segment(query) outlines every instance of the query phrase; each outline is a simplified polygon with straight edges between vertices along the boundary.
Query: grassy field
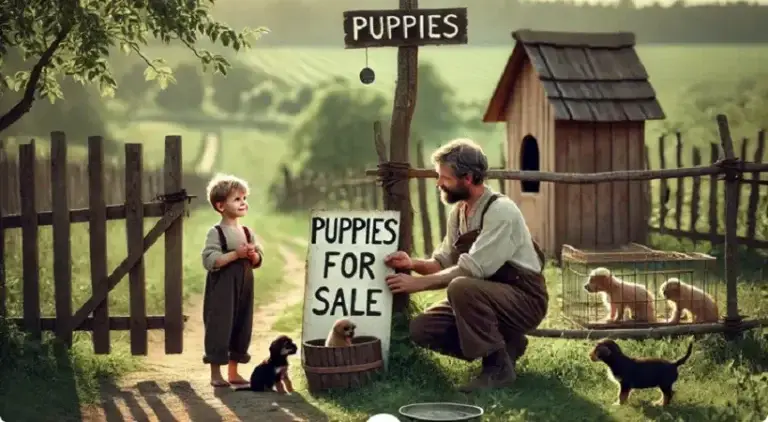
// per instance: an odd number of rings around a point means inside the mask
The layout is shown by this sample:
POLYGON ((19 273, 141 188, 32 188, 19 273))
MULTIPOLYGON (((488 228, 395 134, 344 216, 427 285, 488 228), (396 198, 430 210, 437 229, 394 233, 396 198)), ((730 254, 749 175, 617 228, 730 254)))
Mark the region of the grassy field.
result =
MULTIPOLYGON (((740 346, 727 345, 715 337, 699 340, 689 367, 683 371, 678 404, 666 414, 644 406, 609 410, 615 388, 603 378, 603 369, 586 361, 587 343, 533 339, 530 353, 524 358, 519 388, 503 393, 482 395, 472 400, 489 411, 489 420, 693 420, 748 420, 749 401, 761 394, 761 419, 768 411, 764 392, 750 393, 754 380, 744 387, 735 383, 739 374, 766 371, 768 351, 764 330, 744 340, 740 346), (729 416, 725 402, 738 401, 739 412, 729 416), (711 391, 704 395, 697 393, 705 387, 711 391)), ((36 410, 41 391, 51 398, 48 413, 37 420, 52 420, 97 398, 97 380, 102 377, 117 377, 139 364, 127 351, 127 334, 113 334, 113 355, 93 356, 88 334, 78 334, 72 353, 59 351, 49 341, 41 345, 28 344, 19 334, 0 327, 0 412, 4 420, 23 420, 36 410)), ((285 116, 270 108, 262 117, 286 124, 286 130, 276 131, 240 124, 218 125, 224 145, 218 171, 236 174, 250 180, 252 213, 246 222, 270 245, 290 237, 307 237, 306 215, 274 215, 269 210, 267 189, 283 161, 292 161, 291 132, 305 116, 285 116)), ((731 86, 768 68, 768 46, 639 46, 638 50, 670 122, 687 120, 683 105, 688 86, 711 82, 713 87, 731 86)), ((465 376, 474 366, 414 350, 401 340, 393 343, 392 369, 387 379, 355 393, 316 398, 315 402, 340 421, 360 421, 362 416, 379 411, 396 412, 397 406, 416 400, 465 399, 447 392, 450 384, 465 376)), ((366 64, 364 51, 335 49, 258 48, 237 58, 292 86, 317 85, 337 75, 357 82, 357 73, 366 64)), ((435 63, 461 102, 484 102, 489 98, 512 48, 483 48, 445 47, 420 49, 420 59, 435 63)), ((207 128, 203 123, 183 123, 176 115, 160 115, 161 119, 142 119, 142 114, 159 114, 151 101, 134 110, 109 100, 106 108, 113 114, 128 116, 109 122, 116 140, 145 144, 145 167, 161 165, 164 135, 183 135, 185 164, 189 165, 207 128)), ((201 293, 204 277, 198 257, 203 235, 217 219, 213 212, 202 206, 185 221, 184 268, 185 297, 189 299, 201 293)), ((87 226, 81 224, 72 227, 73 263, 73 303, 76 307, 90 295, 87 226)), ((6 263, 11 316, 20 316, 21 275, 19 231, 6 231, 6 263)), ((365 89, 378 90, 391 99, 396 78, 395 49, 370 49, 368 63, 377 73, 376 83, 365 89)), ((146 256, 148 313, 162 313, 162 246, 154 246, 146 256)), ((474 136, 486 149, 492 163, 498 162, 500 147, 506 136, 503 123, 479 132, 457 133, 457 136, 474 136)), ((280 259, 267 259, 260 276, 259 303, 268 302, 282 279, 280 259)), ((626 342, 629 352, 673 357, 683 352, 685 342, 626 342)), ((43 315, 53 314, 51 253, 40 253, 43 315)), ((112 269, 126 254, 124 223, 109 223, 109 264, 112 269)), ((746 310, 768 312, 764 287, 746 285, 740 292, 746 310)), ((124 281, 109 297, 112 315, 128 315, 128 288, 124 281)), ((646 135, 652 158, 657 155, 656 137, 670 128, 663 122, 648 122, 646 135)), ((734 138, 754 137, 756 127, 767 126, 766 117, 734 126, 734 138)), ((299 329, 300 307, 289 310, 274 328, 288 332, 299 329)), ((193 59, 189 53, 163 49, 149 54, 166 58, 172 64, 193 59)), ((41 251, 50 251, 50 228, 41 228, 41 251)), ((84 149, 71 146, 72 159, 84 157, 84 149)), ((422 305, 433 301, 436 297, 422 294, 418 299, 422 305)), ((712 142, 713 139, 686 138, 686 143, 712 142)), ((420 219, 415 216, 415 238, 420 238, 420 219)), ((550 283, 557 283, 557 269, 550 269, 550 283)), ((636 398, 647 401, 656 394, 639 393, 636 398)), ((290 242, 286 244, 302 256, 305 252, 290 242)), ((368 134, 351 142, 372 142, 368 134)), ((45 139, 38 139, 39 151, 47 148, 45 139)), ((437 242, 437 219, 431 218, 437 242)), ((549 285, 552 292, 560 292, 558 284, 549 285)), ((268 249, 269 256, 278 257, 276 249, 268 249)), ((557 300, 552 300, 553 312, 557 312, 557 300)), ((674 154, 670 142, 666 154, 674 154)), ((153 221, 145 222, 147 231, 153 221)))
MULTIPOLYGON (((768 330, 755 330, 736 343, 728 343, 720 336, 700 336, 695 339, 694 355, 682 369, 674 405, 663 410, 651 405, 659 396, 658 391, 635 391, 630 400, 630 405, 620 408, 612 405, 617 395, 616 386, 605 378, 605 367, 590 361, 587 355, 594 342, 584 341, 532 338, 528 351, 521 361, 517 386, 510 389, 467 396, 454 392, 453 386, 463 381, 479 367, 478 363, 469 364, 430 352, 413 349, 403 337, 393 339, 389 372, 369 386, 351 391, 342 391, 312 396, 304 390, 306 386, 302 369, 295 364, 293 377, 303 396, 328 413, 331 421, 360 421, 375 413, 396 413, 400 406, 413 402, 453 401, 481 406, 486 410, 486 421, 690 421, 695 420, 740 421, 761 421, 768 412, 766 373, 768 369, 768 330)), ((768 287, 763 276, 752 280, 744 280, 739 289, 740 311, 750 315, 768 315, 768 287)), ((676 358, 683 354, 689 340, 649 340, 645 341, 620 341, 628 354, 676 358)), ((562 294, 560 269, 550 264, 545 272, 551 297, 548 316, 541 327, 562 326, 561 315, 562 294)), ((300 335, 302 306, 296 305, 272 326, 277 331, 300 335)), ((421 309, 444 297, 444 292, 429 292, 414 295, 415 309, 421 309)), ((680 249, 681 245, 671 244, 671 239, 653 238, 659 247, 680 249)), ((719 279, 721 293, 726 290, 719 279)))

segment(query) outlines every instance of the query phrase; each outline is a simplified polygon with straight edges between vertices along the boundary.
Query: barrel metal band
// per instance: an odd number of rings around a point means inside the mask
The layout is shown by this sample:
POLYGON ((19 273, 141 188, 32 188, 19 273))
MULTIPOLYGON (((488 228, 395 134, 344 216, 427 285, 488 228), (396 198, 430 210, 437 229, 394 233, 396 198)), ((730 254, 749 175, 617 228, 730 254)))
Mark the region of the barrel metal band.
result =
POLYGON ((373 369, 376 369, 383 366, 383 360, 376 360, 378 361, 363 364, 343 366, 333 367, 314 367, 306 365, 303 365, 304 370, 309 373, 320 374, 335 374, 350 373, 361 372, 373 369))

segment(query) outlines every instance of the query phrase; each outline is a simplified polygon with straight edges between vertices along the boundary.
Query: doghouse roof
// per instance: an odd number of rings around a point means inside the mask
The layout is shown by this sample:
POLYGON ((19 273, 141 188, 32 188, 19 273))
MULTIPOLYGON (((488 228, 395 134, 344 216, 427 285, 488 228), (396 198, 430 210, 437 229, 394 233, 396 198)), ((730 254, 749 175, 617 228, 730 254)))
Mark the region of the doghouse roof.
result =
POLYGON ((648 80, 648 75, 635 50, 635 37, 633 33, 580 33, 537 31, 524 29, 511 33, 516 43, 484 115, 483 122, 498 122, 506 120, 506 111, 515 82, 522 72, 526 57, 530 61, 544 88, 549 101, 553 107, 556 120, 607 122, 638 121, 664 119, 665 115, 648 80))

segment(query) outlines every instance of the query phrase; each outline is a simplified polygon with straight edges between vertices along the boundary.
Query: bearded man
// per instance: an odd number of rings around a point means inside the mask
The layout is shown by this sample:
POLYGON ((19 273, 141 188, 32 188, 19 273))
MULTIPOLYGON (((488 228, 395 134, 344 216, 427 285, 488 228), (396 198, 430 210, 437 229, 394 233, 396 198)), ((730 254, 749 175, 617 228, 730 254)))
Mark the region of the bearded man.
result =
POLYGON ((389 255, 384 263, 392 269, 411 270, 421 275, 391 274, 385 280, 393 293, 410 293, 447 288, 447 299, 434 305, 412 320, 410 327, 411 340, 419 346, 468 361, 482 358, 482 371, 476 378, 460 388, 462 392, 509 386, 516 378, 516 362, 525 352, 528 342, 525 333, 537 327, 545 317, 548 304, 548 295, 543 275, 544 255, 532 238, 520 209, 512 200, 495 192, 484 184, 488 168, 488 160, 480 147, 469 139, 457 139, 439 148, 431 157, 438 174, 437 184, 444 202, 454 205, 449 215, 446 237, 430 259, 412 259, 402 250, 389 255))

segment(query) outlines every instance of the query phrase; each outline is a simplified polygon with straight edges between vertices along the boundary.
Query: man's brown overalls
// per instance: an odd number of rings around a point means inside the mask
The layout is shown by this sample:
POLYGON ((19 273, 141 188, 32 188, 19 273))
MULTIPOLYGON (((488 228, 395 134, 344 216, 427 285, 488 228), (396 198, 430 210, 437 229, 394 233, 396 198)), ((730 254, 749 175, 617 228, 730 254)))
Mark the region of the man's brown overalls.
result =
MULTIPOLYGON (((544 276, 510 262, 506 263, 487 280, 468 277, 458 277, 451 281, 447 288, 447 299, 434 305, 412 320, 410 327, 411 338, 416 344, 443 354, 470 361, 483 357, 484 375, 500 364, 491 355, 506 348, 513 363, 525 352, 528 341, 524 334, 538 326, 547 314, 548 296, 544 276)), ((502 195, 495 194, 486 204, 482 212, 479 229, 460 233, 453 245, 454 263, 462 253, 468 253, 481 231, 485 214, 492 203, 502 195)), ((538 245, 533 242, 543 270, 545 257, 538 245)), ((462 209, 456 214, 461 216, 462 209)))

